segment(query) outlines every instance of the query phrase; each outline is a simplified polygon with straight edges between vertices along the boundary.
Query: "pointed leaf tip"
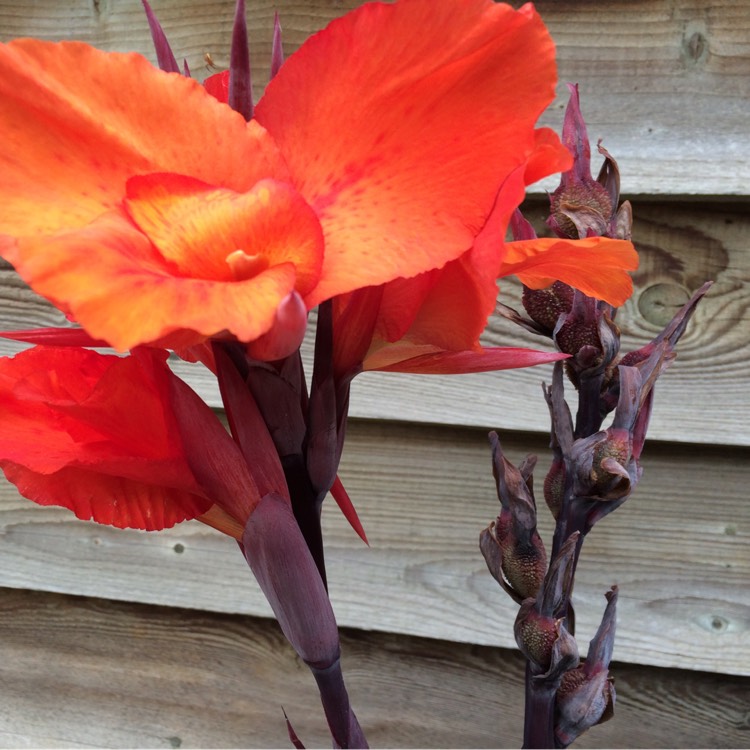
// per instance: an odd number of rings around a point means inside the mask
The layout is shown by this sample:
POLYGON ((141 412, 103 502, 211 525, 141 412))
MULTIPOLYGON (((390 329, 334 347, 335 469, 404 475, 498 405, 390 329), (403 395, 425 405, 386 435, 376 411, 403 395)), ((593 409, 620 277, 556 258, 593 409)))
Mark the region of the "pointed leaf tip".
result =
POLYGON ((353 529, 365 544, 369 545, 364 529, 351 500, 338 475, 337 475, 331 488, 330 492, 345 517, 353 529))
POLYGON ((288 735, 291 742, 293 746, 299 750, 305 750, 305 746, 301 741, 295 731, 282 705, 282 711, 286 723, 288 735))
POLYGON ((274 25, 272 47, 271 64, 270 77, 273 78, 278 72, 284 61, 284 56, 282 44, 282 29, 280 23, 278 11, 274 17, 274 25))
POLYGON ((166 72, 177 73, 181 73, 174 54, 161 25, 155 15, 147 0, 142 0, 157 57, 157 61, 160 69, 166 72))
POLYGON ((254 109, 252 94, 252 88, 248 38, 244 0, 237 0, 230 54, 229 83, 229 94, 228 103, 232 109, 238 112, 249 122, 253 117, 254 109))

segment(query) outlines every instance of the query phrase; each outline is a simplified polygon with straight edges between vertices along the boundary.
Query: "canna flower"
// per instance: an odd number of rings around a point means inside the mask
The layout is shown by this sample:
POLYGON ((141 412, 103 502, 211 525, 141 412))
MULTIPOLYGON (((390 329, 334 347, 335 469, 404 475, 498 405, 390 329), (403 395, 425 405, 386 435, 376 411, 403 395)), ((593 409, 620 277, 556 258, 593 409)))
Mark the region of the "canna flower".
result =
MULTIPOLYGON (((394 4, 367 3, 311 38, 280 67, 261 100, 241 114, 189 78, 155 69, 140 55, 101 52, 84 44, 19 40, 0 46, 0 198, 0 252, 36 291, 51 300, 91 335, 123 351, 142 344, 185 349, 217 336, 251 342, 272 330, 282 302, 299 297, 307 309, 335 296, 443 269, 472 251, 471 271, 494 280, 502 263, 497 243, 485 250, 475 242, 485 227, 501 226, 521 199, 526 182, 567 166, 570 158, 554 134, 533 125, 555 94, 554 44, 531 5, 518 10, 486 0, 402 0, 394 4)), ((440 305, 464 267, 415 283, 440 305)), ((421 331, 421 322, 411 313, 409 328, 421 331)), ((485 286, 482 305, 485 320, 489 297, 485 286)), ((394 308, 389 308, 383 325, 390 326, 394 308)))

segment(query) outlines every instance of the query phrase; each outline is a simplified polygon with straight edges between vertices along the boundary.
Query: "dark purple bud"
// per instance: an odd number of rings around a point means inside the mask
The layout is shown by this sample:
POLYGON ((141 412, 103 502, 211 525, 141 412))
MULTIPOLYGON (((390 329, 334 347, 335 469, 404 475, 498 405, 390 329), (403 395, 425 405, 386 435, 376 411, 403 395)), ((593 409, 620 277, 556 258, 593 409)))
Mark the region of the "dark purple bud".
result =
POLYGON ((544 289, 534 290, 524 286, 522 296, 522 303, 526 311, 531 318, 542 330, 545 334, 551 337, 558 324, 561 316, 570 312, 575 291, 572 287, 557 280, 551 286, 544 289))
POLYGON ((179 73, 180 71, 178 64, 161 25, 152 10, 147 0, 142 0, 157 57, 158 66, 163 71, 168 72, 179 73))
POLYGON ((560 350, 572 355, 572 359, 566 361, 566 368, 576 388, 585 373, 589 376, 595 372, 602 372, 614 359, 619 352, 620 331, 612 319, 609 306, 575 290, 569 312, 560 317, 553 333, 553 339, 560 350))
POLYGON ((491 431, 489 437, 492 449, 493 473, 502 510, 495 524, 485 531, 480 539, 480 549, 490 554, 486 558, 491 573, 498 579, 496 554, 499 555, 499 566, 503 577, 511 590, 511 596, 519 603, 525 599, 535 596, 544 578, 546 570, 546 554, 544 545, 536 527, 536 507, 532 489, 532 474, 537 458, 529 455, 518 469, 505 459, 497 434, 491 431), (494 541, 496 549, 489 542, 494 541))
POLYGON ((554 519, 557 521, 559 517, 563 502, 566 483, 566 475, 565 462, 562 457, 555 457, 545 478, 543 488, 546 503, 554 519))
POLYGON ((630 476, 626 467, 630 462, 631 454, 630 434, 622 430, 606 430, 576 441, 570 459, 575 471, 574 491, 576 496, 591 500, 606 501, 623 499, 629 495, 631 488, 630 476))
POLYGON ((338 631, 332 608, 320 576, 292 512, 290 502, 274 492, 264 496, 248 520, 243 537, 243 552, 285 635, 298 654, 308 666, 324 669, 336 663, 340 655, 338 631))
POLYGON ((615 633, 617 586, 607 593, 608 603, 600 626, 590 644, 585 663, 564 674, 557 695, 557 707, 555 733, 561 747, 567 747, 584 732, 594 725, 602 723, 612 717, 616 698, 613 680, 609 673, 609 666, 612 655, 615 633))
POLYGON ((527 599, 522 603, 514 625, 515 638, 520 650, 532 665, 536 678, 552 681, 559 680, 563 673, 578 664, 578 652, 575 640, 565 627, 565 617, 560 616, 559 612, 567 612, 569 599, 571 593, 574 565, 577 556, 580 534, 576 531, 563 544, 558 555, 552 562, 537 597, 527 599))
POLYGON ((316 332, 314 364, 308 409, 307 470, 313 486, 322 497, 328 492, 336 477, 343 441, 339 435, 339 427, 343 428, 344 420, 339 420, 338 394, 333 361, 333 336, 332 303, 328 300, 319 306, 316 332))
POLYGON ((282 363, 280 370, 269 364, 261 362, 250 362, 247 382, 270 433, 280 458, 302 454, 306 430, 302 403, 306 398, 306 393, 299 390, 305 387, 296 376, 294 367, 298 360, 297 355, 282 363))
POLYGON ((522 603, 514 625, 514 633, 517 644, 522 653, 531 664, 535 678, 554 682, 560 679, 564 673, 577 666, 579 659, 578 649, 574 638, 566 629, 563 617, 558 619, 540 614, 532 598, 522 603))
POLYGON ((230 53, 229 82, 229 88, 228 103, 231 108, 238 112, 248 121, 252 119, 254 111, 249 53, 249 49, 244 0, 237 0, 230 53))
POLYGON ((559 236, 575 239, 606 235, 614 207, 608 188, 592 178, 590 170, 590 146, 585 123, 581 111, 577 85, 568 85, 571 95, 565 114, 562 138, 563 143, 573 155, 574 163, 572 169, 561 176, 561 184, 551 197, 551 214, 548 224, 559 236))
POLYGON ((569 455, 569 464, 573 472, 572 492, 577 509, 577 517, 581 519, 583 532, 587 533, 596 522, 619 507, 630 495, 640 479, 642 470, 637 460, 642 446, 640 389, 641 385, 640 375, 636 369, 621 366, 619 376, 621 384, 620 397, 612 424, 609 428, 576 441, 569 455), (637 456, 634 447, 636 438, 639 442, 637 456))
POLYGON ((563 626, 563 620, 541 615, 537 610, 536 601, 532 598, 523 602, 519 610, 514 626, 514 633, 517 645, 525 657, 534 664, 536 673, 546 672, 551 664, 553 647, 560 635, 560 631, 563 626))

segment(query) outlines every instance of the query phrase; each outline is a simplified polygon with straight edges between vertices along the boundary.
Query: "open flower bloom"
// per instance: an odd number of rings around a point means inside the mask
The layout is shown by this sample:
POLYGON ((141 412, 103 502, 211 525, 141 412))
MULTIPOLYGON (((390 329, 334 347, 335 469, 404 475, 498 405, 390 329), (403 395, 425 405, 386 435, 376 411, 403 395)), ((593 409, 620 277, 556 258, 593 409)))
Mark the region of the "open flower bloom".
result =
MULTIPOLYGON (((189 78, 155 69, 139 55, 105 53, 83 44, 19 40, 0 47, 0 200, 0 252, 35 290, 50 299, 94 336, 123 351, 145 343, 178 349, 226 334, 250 342, 272 329, 280 303, 296 292, 308 308, 334 296, 443 268, 465 255, 492 215, 506 216, 520 200, 526 182, 567 166, 570 158, 550 131, 535 131, 534 124, 555 93, 554 44, 531 5, 517 11, 489 0, 401 0, 394 4, 367 4, 329 25, 287 60, 270 83, 250 122, 189 78)), ((481 274, 496 276, 501 263, 496 250, 481 274)))
POLYGON ((165 352, 141 348, 128 357, 107 356, 86 349, 38 346, 10 358, 0 358, 0 467, 24 496, 42 505, 58 505, 72 510, 79 518, 115 526, 151 530, 161 529, 206 513, 215 502, 235 521, 240 534, 247 517, 261 497, 241 452, 208 406, 167 368, 165 352))

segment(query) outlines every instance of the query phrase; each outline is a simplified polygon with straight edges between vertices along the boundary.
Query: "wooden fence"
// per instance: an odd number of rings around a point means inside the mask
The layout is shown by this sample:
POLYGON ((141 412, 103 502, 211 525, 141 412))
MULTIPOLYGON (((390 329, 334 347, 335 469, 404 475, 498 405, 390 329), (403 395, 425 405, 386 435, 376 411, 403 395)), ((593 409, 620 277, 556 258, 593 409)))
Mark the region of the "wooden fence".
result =
MULTIPOLYGON (((618 317, 627 349, 646 343, 705 279, 716 280, 680 345, 678 361, 660 382, 641 483, 634 498, 595 529, 585 547, 576 587, 579 643, 586 644, 597 626, 609 585, 621 586, 615 655, 618 698, 616 718, 582 738, 579 747, 750 747, 750 293, 750 156, 750 4, 744 0, 615 0, 550 0, 536 4, 559 46, 560 95, 544 120, 559 129, 567 81, 578 81, 590 132, 619 160, 624 192, 635 204, 634 238, 642 257, 634 295, 618 317)), ((329 743, 312 680, 283 640, 257 587, 232 541, 195 522, 158 534, 125 532, 77 521, 65 510, 36 507, 3 483, 0 502, 0 747, 288 747, 281 704, 309 747, 329 743)), ((331 503, 325 513, 331 593, 343 636, 344 662, 354 704, 373 746, 452 747, 514 746, 520 742, 524 672, 511 635, 516 609, 489 577, 477 547, 478 532, 498 513, 485 432, 497 427, 511 458, 546 452, 548 416, 539 385, 551 371, 541 369, 448 378, 367 374, 354 381, 352 422, 341 471, 371 540, 369 549, 354 536, 331 503)), ((0 41, 19 36, 81 39, 108 50, 136 50, 153 57, 140 0, 0 0, 0 41)), ((233 11, 232 0, 153 0, 178 58, 204 73, 206 52, 217 66, 226 66, 233 11)), ((273 12, 280 11, 287 52, 330 19, 359 4, 355 0, 252 0, 248 5, 255 85, 267 78, 273 12)), ((3 329, 60 324, 60 314, 32 295, 7 266, 0 270, 0 325, 3 329)), ((539 344, 497 319, 485 336, 489 344, 539 344)), ((218 393, 197 368, 178 363, 176 367, 211 405, 219 406, 218 393)), ((529 197, 529 215, 541 221, 546 183, 529 197)), ((520 289, 511 282, 502 285, 503 302, 517 305, 520 289)))

